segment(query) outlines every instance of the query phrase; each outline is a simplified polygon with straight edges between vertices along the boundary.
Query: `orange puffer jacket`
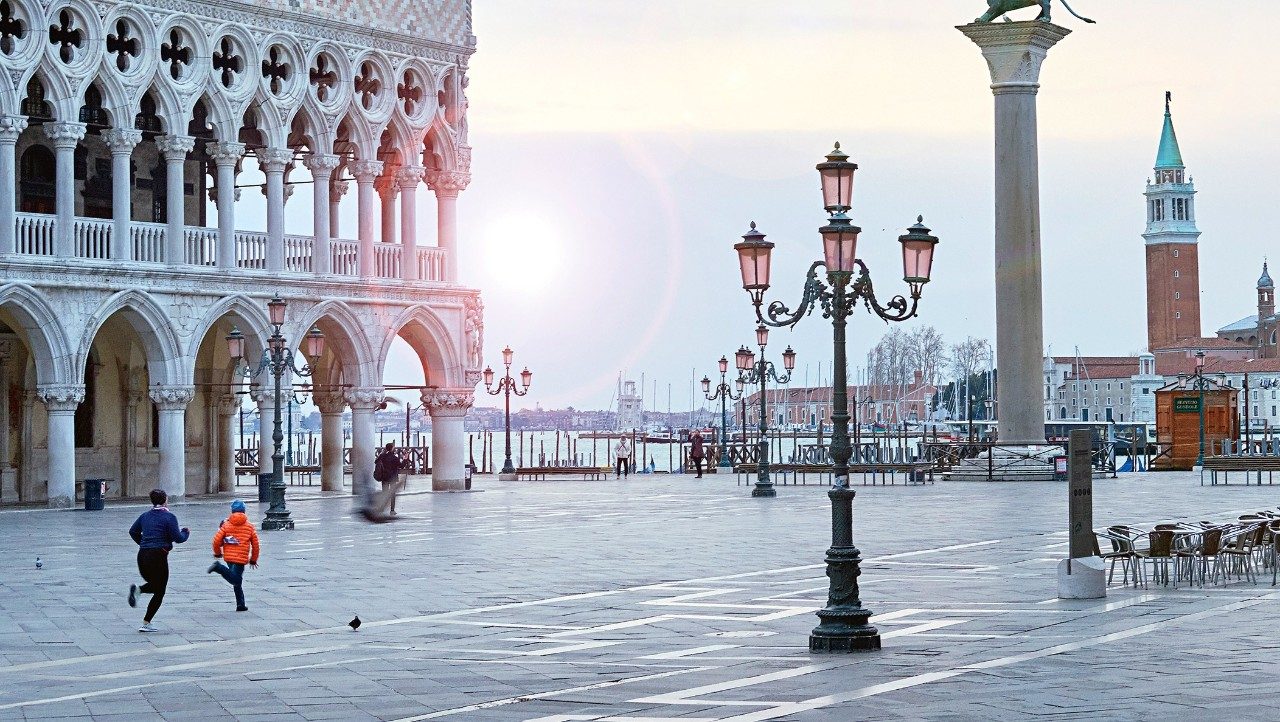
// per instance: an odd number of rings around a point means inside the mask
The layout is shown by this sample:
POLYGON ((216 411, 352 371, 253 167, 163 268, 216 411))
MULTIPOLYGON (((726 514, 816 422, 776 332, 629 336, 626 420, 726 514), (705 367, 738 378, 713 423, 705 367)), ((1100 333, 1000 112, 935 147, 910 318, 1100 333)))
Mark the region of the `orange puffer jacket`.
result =
POLYGON ((253 526, 248 520, 244 512, 234 512, 222 524, 212 540, 213 553, 215 557, 224 557, 227 563, 246 564, 257 564, 260 548, 258 536, 253 526))

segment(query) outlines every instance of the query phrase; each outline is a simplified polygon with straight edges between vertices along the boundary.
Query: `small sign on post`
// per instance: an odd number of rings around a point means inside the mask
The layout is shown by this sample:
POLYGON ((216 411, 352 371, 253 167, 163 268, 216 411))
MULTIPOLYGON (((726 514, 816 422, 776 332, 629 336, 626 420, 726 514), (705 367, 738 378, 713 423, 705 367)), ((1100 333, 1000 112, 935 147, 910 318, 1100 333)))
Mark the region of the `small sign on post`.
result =
POLYGON ((1058 589, 1060 598, 1079 599, 1101 598, 1106 597, 1105 564, 1094 554, 1092 487, 1093 476, 1092 461, 1092 432, 1088 430, 1074 430, 1070 434, 1068 452, 1068 509, 1069 555, 1058 566, 1058 589))

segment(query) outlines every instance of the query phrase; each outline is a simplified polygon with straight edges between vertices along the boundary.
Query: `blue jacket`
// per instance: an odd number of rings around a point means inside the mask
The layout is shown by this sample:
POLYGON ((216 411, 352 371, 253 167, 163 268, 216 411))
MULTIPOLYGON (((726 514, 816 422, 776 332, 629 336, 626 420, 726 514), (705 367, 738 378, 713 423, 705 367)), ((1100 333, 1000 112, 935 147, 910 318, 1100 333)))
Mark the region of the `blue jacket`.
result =
POLYGON ((141 549, 160 549, 171 550, 174 543, 182 543, 188 540, 189 532, 180 529, 177 518, 172 512, 162 509, 152 509, 140 515, 129 530, 129 534, 141 549))

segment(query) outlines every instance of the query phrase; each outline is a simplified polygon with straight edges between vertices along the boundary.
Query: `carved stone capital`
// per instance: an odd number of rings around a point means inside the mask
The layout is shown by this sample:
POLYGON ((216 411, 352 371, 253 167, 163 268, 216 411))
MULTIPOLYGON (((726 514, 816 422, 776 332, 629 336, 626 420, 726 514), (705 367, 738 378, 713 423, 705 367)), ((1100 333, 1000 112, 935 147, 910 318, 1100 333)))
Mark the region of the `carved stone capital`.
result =
POLYGON ((979 46, 989 67, 994 93, 1015 92, 1034 93, 1038 88, 1040 70, 1050 48, 1072 32, 1066 28, 1049 23, 1033 21, 1006 23, 974 23, 957 28, 979 46))
POLYGON ((328 177, 340 164, 341 160, 338 156, 329 154, 313 154, 305 156, 303 161, 304 165, 312 172, 313 177, 328 177))
POLYGON ((43 124, 43 128, 47 138, 51 141, 56 149, 73 149, 86 135, 86 124, 75 122, 52 122, 43 124))
POLYGON ((372 182, 383 173, 384 165, 383 161, 376 161, 360 160, 349 163, 348 166, 358 183, 365 183, 372 182))
POLYGON ((112 155, 130 155, 134 149, 142 140, 142 132, 132 128, 112 128, 101 133, 101 137, 107 145, 112 155))
POLYGON ((288 165, 292 164, 293 156, 292 151, 288 149, 274 148, 263 148, 256 151, 259 165, 264 172, 275 172, 282 173, 288 165))
POLYGON ((218 166, 230 165, 234 166, 244 155, 246 148, 245 144, 233 142, 211 142, 206 144, 205 149, 207 156, 218 166))
POLYGON ((226 416, 234 415, 240 407, 240 401, 238 397, 234 395, 228 394, 216 398, 213 402, 214 408, 219 415, 226 416))
POLYGON ((399 191, 398 185, 393 175, 383 174, 377 177, 374 181, 374 187, 384 203, 393 201, 397 198, 399 191))
POLYGON ((15 143, 20 135, 28 127, 28 120, 23 116, 0 115, 0 143, 11 144, 15 143))
POLYGON ((190 136, 174 135, 156 136, 155 143, 157 148, 167 161, 185 161, 188 154, 195 148, 195 138, 190 136))
POLYGON ((465 416, 474 404, 474 392, 470 389, 426 389, 421 394, 421 403, 427 407, 432 417, 440 416, 447 417, 465 416))
POLYGON ((426 181, 428 185, 438 196, 455 197, 469 185, 471 178, 470 174, 456 171, 431 171, 426 176, 426 181))
POLYGON ((50 413, 73 413, 85 397, 85 386, 76 384, 52 384, 37 386, 37 397, 43 402, 50 413))
POLYGON ((385 399, 385 388, 355 388, 346 390, 344 396, 347 404, 354 411, 371 411, 377 409, 385 399))
POLYGON ((349 189, 349 182, 344 180, 335 180, 330 182, 330 192, 329 196, 330 202, 335 204, 340 202, 341 198, 346 195, 349 189))
POLYGON ((340 391, 317 391, 312 394, 312 398, 315 405, 322 415, 341 414, 346 406, 346 400, 344 394, 340 391))
POLYGON ((184 410, 194 398, 195 390, 192 386, 172 385, 174 386, 154 386, 148 389, 149 396, 160 411, 179 411, 184 410))
POLYGON ((398 186, 402 191, 408 191, 415 190, 422 180, 425 170, 422 166, 402 166, 396 170, 395 179, 398 186))

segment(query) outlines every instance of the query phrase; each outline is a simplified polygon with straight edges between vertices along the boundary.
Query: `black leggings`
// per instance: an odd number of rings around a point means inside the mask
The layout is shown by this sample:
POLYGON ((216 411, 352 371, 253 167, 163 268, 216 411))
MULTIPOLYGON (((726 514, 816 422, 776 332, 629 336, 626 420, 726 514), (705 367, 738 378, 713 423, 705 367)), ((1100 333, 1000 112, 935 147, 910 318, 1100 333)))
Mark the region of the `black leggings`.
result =
POLYGON ((143 593, 152 595, 144 617, 144 622, 150 622, 162 604, 166 590, 169 574, 167 559, 168 551, 163 549, 151 548, 139 550, 137 558, 138 569, 145 582, 138 590, 143 593))
POLYGON ((616 476, 629 476, 629 458, 618 458, 616 461, 616 476))

